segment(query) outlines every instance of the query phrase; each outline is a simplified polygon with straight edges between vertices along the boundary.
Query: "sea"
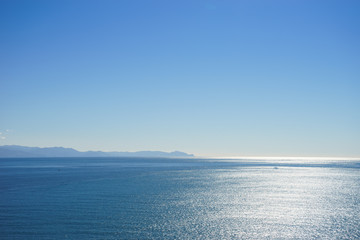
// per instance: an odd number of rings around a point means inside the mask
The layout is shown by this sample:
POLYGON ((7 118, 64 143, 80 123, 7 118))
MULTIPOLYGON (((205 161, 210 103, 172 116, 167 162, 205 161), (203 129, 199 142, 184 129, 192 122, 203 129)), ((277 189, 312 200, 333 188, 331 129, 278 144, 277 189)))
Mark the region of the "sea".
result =
POLYGON ((0 239, 124 239, 360 239, 360 160, 352 159, 324 159, 320 158, 216 159, 115 158, 1 158, 0 162, 0 239))

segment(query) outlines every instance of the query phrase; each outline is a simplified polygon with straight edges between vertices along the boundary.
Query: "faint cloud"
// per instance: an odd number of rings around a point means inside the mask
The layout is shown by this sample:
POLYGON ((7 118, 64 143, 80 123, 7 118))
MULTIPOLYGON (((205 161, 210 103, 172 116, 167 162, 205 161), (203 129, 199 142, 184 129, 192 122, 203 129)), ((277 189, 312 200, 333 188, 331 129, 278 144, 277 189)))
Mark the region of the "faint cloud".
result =
POLYGON ((8 134, 12 132, 12 130, 10 129, 5 129, 7 130, 2 130, 0 133, 0 140, 5 140, 6 139, 8 134))

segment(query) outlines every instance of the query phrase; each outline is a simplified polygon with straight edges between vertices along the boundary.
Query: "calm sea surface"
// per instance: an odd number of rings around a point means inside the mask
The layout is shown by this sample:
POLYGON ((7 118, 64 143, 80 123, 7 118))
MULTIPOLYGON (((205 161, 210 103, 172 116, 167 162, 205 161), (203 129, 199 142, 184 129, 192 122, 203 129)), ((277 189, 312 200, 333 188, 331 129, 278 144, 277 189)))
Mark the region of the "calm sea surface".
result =
POLYGON ((0 239, 360 239, 360 160, 293 159, 289 160, 274 159, 260 160, 233 159, 231 160, 205 159, 105 158, 35 158, 31 159, 0 159, 0 239))

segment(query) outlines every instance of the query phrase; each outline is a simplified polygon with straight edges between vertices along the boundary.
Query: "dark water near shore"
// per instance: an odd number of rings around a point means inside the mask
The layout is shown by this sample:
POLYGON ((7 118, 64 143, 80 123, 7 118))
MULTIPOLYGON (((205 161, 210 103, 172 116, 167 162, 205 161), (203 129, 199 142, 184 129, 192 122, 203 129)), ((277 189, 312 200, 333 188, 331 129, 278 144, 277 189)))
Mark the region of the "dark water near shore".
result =
POLYGON ((293 159, 289 160, 272 159, 260 160, 170 159, 116 158, 44 158, 40 159, 0 159, 0 239, 360 239, 360 160, 293 159))

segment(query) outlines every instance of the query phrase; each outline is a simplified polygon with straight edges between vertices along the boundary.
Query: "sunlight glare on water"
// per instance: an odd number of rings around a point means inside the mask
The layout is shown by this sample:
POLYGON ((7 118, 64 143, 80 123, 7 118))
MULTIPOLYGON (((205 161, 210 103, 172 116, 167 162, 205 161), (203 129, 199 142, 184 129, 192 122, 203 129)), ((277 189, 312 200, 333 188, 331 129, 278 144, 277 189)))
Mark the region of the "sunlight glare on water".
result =
POLYGON ((202 236, 206 238, 265 238, 316 238, 320 237, 331 238, 340 238, 348 235, 349 230, 357 237, 359 233, 358 227, 359 218, 353 216, 356 210, 360 210, 357 204, 354 210, 354 199, 359 197, 355 195, 359 190, 359 186, 349 186, 352 177, 359 177, 355 171, 348 179, 344 179, 341 173, 330 169, 288 168, 275 169, 271 168, 246 168, 248 169, 215 170, 199 175, 197 180, 199 184, 189 190, 182 196, 183 200, 178 202, 175 208, 179 213, 170 213, 174 215, 174 221, 169 226, 169 232, 175 231, 189 239, 195 236, 202 236), (187 229, 185 232, 180 229, 187 229))
POLYGON ((330 239, 360 239, 360 185, 359 162, 323 162, 319 164, 287 163, 271 160, 264 162, 230 162, 206 160, 142 159, 123 159, 56 159, 42 160, 30 163, 20 159, 1 162, 1 170, 0 231, 2 239, 170 239, 330 239))

